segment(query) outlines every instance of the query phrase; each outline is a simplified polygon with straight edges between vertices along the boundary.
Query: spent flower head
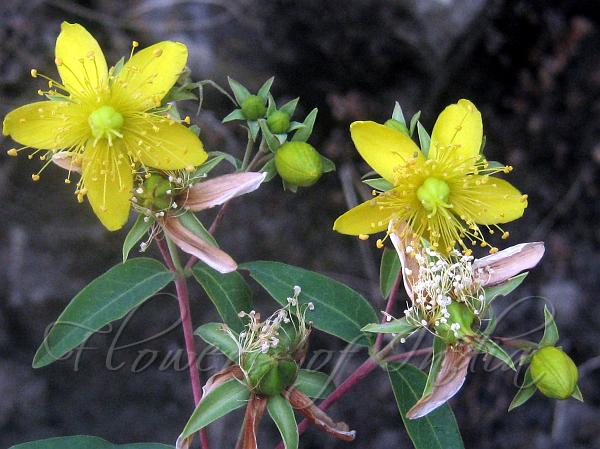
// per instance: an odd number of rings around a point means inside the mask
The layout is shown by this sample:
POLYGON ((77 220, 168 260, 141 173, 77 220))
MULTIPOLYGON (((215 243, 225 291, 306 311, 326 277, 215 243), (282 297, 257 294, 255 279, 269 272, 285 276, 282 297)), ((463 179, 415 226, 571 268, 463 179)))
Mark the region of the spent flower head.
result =
POLYGON ((3 135, 9 135, 23 147, 9 150, 8 155, 16 156, 20 151, 32 149, 29 158, 37 155, 46 162, 41 170, 32 176, 34 181, 39 180, 41 171, 53 160, 53 156, 60 155, 71 164, 65 183, 71 183, 71 172, 82 172, 74 192, 81 203, 86 196, 95 213, 107 229, 116 230, 123 226, 129 215, 131 192, 136 175, 149 169, 170 170, 192 169, 206 160, 207 155, 199 138, 180 122, 189 123, 189 119, 178 121, 168 116, 169 106, 161 107, 161 101, 177 80, 187 62, 187 47, 181 43, 165 41, 136 52, 138 45, 134 40, 129 60, 120 68, 113 67, 109 70, 102 51, 93 36, 82 26, 64 22, 56 42, 56 65, 61 79, 61 83, 34 70, 30 71, 34 78, 43 78, 48 81, 49 90, 37 92, 51 100, 32 103, 15 109, 6 116, 3 123, 3 135))

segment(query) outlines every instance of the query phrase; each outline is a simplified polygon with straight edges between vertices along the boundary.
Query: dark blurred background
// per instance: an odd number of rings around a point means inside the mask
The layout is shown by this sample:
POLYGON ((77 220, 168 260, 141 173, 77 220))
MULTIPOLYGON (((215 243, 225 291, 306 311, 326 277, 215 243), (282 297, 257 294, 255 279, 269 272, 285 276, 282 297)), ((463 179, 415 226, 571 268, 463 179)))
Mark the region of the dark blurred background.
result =
MULTIPOLYGON (((202 0, 92 0, 77 2, 62 0, 5 0, 0 3, 0 115, 35 99, 39 83, 28 76, 31 67, 54 76, 53 46, 63 20, 84 24, 98 39, 112 63, 128 52, 133 38, 145 45, 168 38, 188 44, 193 79, 211 78, 224 85, 227 74, 255 89, 272 74, 277 76, 272 92, 281 101, 301 96, 301 114, 319 106, 319 115, 311 143, 337 164, 338 172, 325 175, 316 187, 285 194, 276 180, 229 209, 217 237, 238 261, 271 258, 326 273, 362 291, 379 310, 384 306, 376 285, 380 253, 369 244, 331 232, 331 223, 352 201, 352 187, 367 170, 349 140, 348 124, 355 119, 386 120, 397 99, 408 114, 423 110, 422 121, 430 130, 440 109, 462 97, 471 99, 483 113, 488 157, 516 166, 510 180, 531 198, 524 219, 508 226, 512 243, 544 239, 547 255, 515 295, 497 302, 501 308, 525 296, 540 296, 555 306, 563 346, 582 368, 580 385, 586 402, 554 402, 538 395, 511 414, 506 411, 515 390, 510 372, 487 372, 484 363, 476 364, 463 389, 452 402, 467 448, 600 448, 600 329, 599 272, 600 207, 597 177, 600 160, 600 26, 597 1, 369 0, 226 1, 202 0)), ((154 441, 172 444, 193 408, 186 369, 160 369, 160 358, 182 349, 182 337, 178 328, 152 339, 176 323, 178 311, 174 298, 164 294, 144 306, 122 327, 91 338, 78 360, 74 357, 34 372, 30 363, 44 332, 76 292, 105 269, 119 262, 120 244, 126 232, 109 233, 101 227, 86 205, 77 205, 59 170, 50 168, 36 185, 29 178, 40 162, 0 157, 0 445, 4 448, 23 441, 61 435, 92 434, 115 442, 154 441), (138 359, 146 354, 150 363, 145 370, 138 359), (159 361, 150 360, 149 350, 158 351, 159 361)), ((355 443, 338 443, 312 429, 300 440, 303 448, 335 448, 410 447, 384 374, 379 371, 330 410, 335 419, 345 420, 359 432, 355 443)), ((229 105, 219 93, 206 89, 204 110, 196 119, 207 147, 241 155, 245 134, 235 125, 220 125, 229 105)), ((531 301, 512 312, 500 323, 498 334, 511 336, 541 324, 541 301, 531 301)), ((233 447, 239 413, 211 426, 214 447, 233 447)), ((208 300, 194 287, 193 310, 195 323, 218 319, 208 300)), ((342 350, 341 342, 314 333, 312 349, 342 350)), ((265 420, 260 447, 272 447, 278 434, 265 420)), ((276 305, 257 290, 257 308, 268 312, 276 305)), ((357 366, 363 354, 350 357, 338 378, 357 366)), ((224 361, 213 356, 203 367, 213 369, 224 361)), ((12 144, 6 139, 0 145, 7 150, 12 144)))

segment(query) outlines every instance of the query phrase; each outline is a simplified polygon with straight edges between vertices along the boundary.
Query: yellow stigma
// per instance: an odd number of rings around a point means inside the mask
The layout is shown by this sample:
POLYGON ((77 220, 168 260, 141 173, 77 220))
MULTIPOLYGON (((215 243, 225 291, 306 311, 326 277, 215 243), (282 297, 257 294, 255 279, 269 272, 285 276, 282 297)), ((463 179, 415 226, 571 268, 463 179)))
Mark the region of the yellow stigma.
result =
POLYGON ((430 212, 435 212, 438 207, 450 207, 448 200, 450 189, 446 182, 435 177, 428 177, 418 189, 417 192, 417 196, 423 207, 430 212))
POLYGON ((122 137, 120 131, 124 122, 123 116, 111 106, 106 105, 97 109, 89 115, 88 122, 93 135, 97 142, 99 139, 106 138, 111 145, 113 136, 122 137))

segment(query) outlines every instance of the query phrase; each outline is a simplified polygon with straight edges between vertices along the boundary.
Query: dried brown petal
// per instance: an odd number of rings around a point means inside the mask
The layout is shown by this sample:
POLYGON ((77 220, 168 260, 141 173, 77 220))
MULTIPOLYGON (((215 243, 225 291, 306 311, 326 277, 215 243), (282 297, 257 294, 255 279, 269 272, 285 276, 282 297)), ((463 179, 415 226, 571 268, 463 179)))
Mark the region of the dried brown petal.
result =
POLYGON ((243 424, 242 433, 235 449, 257 449, 257 444, 256 433, 261 419, 264 414, 267 403, 267 398, 262 396, 251 395, 247 405, 243 424))
POLYGON ((224 175, 193 185, 186 193, 184 197, 180 200, 184 207, 193 211, 198 211, 210 208, 221 204, 233 198, 256 190, 265 179, 266 173, 248 172, 244 173, 236 173, 224 175))
POLYGON ((474 261, 473 266, 474 273, 481 281, 483 286, 492 286, 503 282, 523 271, 533 268, 541 260, 545 250, 543 242, 530 242, 516 245, 474 261))
POLYGON ((63 152, 57 152, 52 157, 52 162, 58 166, 66 170, 73 172, 80 173, 81 175, 82 170, 82 166, 80 160, 73 159, 72 156, 67 153, 63 152))
POLYGON ((419 270, 418 262, 414 256, 415 252, 418 248, 418 245, 412 237, 412 233, 406 224, 396 221, 391 221, 388 230, 391 240, 398 254, 402 267, 402 272, 404 287, 410 299, 414 299, 414 295, 412 287, 418 278, 419 270), (407 250, 408 247, 412 248, 408 253, 407 250))

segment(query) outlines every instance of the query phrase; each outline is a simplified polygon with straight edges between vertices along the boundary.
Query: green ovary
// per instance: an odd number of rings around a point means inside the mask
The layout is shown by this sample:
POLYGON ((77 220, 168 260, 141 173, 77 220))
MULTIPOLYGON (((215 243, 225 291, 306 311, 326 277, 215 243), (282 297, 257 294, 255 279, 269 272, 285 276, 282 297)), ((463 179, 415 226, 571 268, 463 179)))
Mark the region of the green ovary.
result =
POLYGON ((438 207, 450 207, 448 201, 450 190, 448 184, 444 181, 434 177, 428 177, 418 189, 417 192, 417 197, 425 209, 429 212, 435 212, 438 207))
POLYGON ((106 105, 97 109, 90 114, 88 120, 91 131, 96 140, 104 138, 108 139, 109 143, 112 143, 112 137, 122 137, 120 131, 123 125, 124 121, 122 114, 120 113, 111 106, 106 105))

